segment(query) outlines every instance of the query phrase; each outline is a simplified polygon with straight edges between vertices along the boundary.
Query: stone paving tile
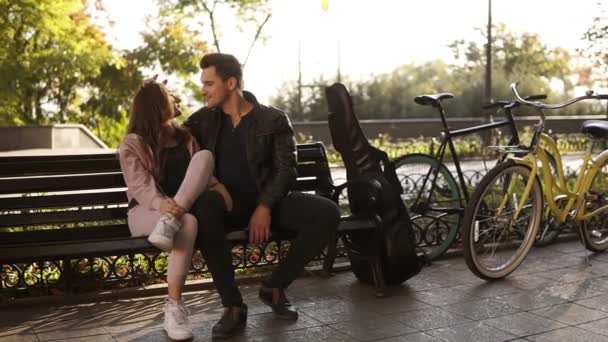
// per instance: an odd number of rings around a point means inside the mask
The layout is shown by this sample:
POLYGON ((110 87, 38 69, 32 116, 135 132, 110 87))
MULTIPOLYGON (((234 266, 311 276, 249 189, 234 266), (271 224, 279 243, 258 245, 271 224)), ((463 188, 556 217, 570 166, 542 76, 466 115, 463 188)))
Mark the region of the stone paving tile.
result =
POLYGON ((599 276, 608 276, 608 263, 606 262, 594 262, 589 266, 571 266, 571 268, 580 270, 584 270, 589 271, 593 274, 599 276))
POLYGON ((530 275, 510 276, 507 278, 512 286, 524 290, 532 290, 541 289, 552 285, 559 284, 556 280, 551 279, 542 277, 543 272, 537 275, 530 275))
POLYGON ((316 294, 302 295, 297 293, 292 295, 288 295, 288 297, 293 305, 294 305, 298 308, 301 308, 315 306, 323 303, 336 302, 347 301, 349 300, 348 296, 337 294, 316 294))
POLYGON ((382 314, 391 314, 431 308, 432 306, 417 300, 410 296, 391 296, 393 297, 382 298, 378 298, 357 303, 357 307, 361 310, 382 314))
POLYGON ((549 246, 551 250, 557 251, 563 253, 573 253, 585 251, 585 250, 580 241, 576 240, 574 241, 564 242, 555 244, 551 246, 549 246))
POLYGON ((499 281, 491 282, 482 280, 478 280, 474 283, 461 285, 450 287, 452 289, 460 291, 472 295, 483 298, 489 298, 497 296, 522 292, 523 290, 513 285, 513 281, 508 278, 499 281))
POLYGON ((560 255, 557 255, 542 257, 539 260, 542 262, 546 262, 560 267, 574 267, 579 266, 583 267, 587 265, 587 259, 584 255, 572 254, 564 254, 560 255))
POLYGON ((247 322, 248 328, 253 329, 261 334, 294 330, 322 326, 323 323, 303 313, 300 314, 297 321, 281 320, 275 317, 274 313, 266 313, 268 314, 249 315, 247 322))
POLYGON ((567 324, 571 325, 575 325, 597 320, 608 317, 607 313, 598 310, 590 309, 574 303, 566 303, 531 311, 531 313, 541 316, 567 324))
POLYGON ((598 287, 597 283, 592 280, 585 280, 581 282, 563 284, 551 286, 543 289, 544 292, 554 296, 560 297, 570 301, 600 296, 600 295, 607 294, 605 289, 598 287))
POLYGON ((120 342, 170 342, 171 340, 162 329, 139 329, 131 331, 122 332, 112 335, 115 341, 120 342))
POLYGON ((601 335, 575 327, 566 327, 566 328, 554 330, 552 331, 536 335, 528 336, 525 338, 531 341, 542 342, 608 342, 608 337, 601 335))
POLYGON ((115 342, 114 338, 110 335, 99 335, 95 336, 81 337, 61 340, 61 341, 70 342, 115 342))
POLYGON ((544 307, 551 306, 563 303, 567 301, 566 299, 552 295, 542 290, 531 291, 506 295, 496 297, 495 299, 506 302, 513 307, 524 311, 542 308, 544 307))
POLYGON ((103 335, 107 335, 108 333, 106 330, 100 327, 94 328, 79 328, 74 327, 74 329, 58 329, 53 331, 43 332, 36 332, 36 335, 40 341, 45 341, 60 340, 77 338, 93 336, 103 335))
POLYGON ((24 326, 19 326, 21 327, 11 328, 9 327, 0 329, 0 342, 13 342, 24 341, 33 342, 38 340, 35 334, 31 332, 31 328, 24 326))
POLYGON ((0 342, 27 341, 38 341, 36 336, 31 325, 26 323, 21 323, 14 326, 10 326, 0 327, 0 342))
MULTIPOLYGON (((401 286, 388 289, 389 298, 375 298, 374 288, 360 282, 349 272, 341 272, 330 278, 308 277, 297 279, 287 294, 301 312, 301 321, 292 325, 274 320, 268 307, 257 299, 257 284, 240 286, 250 313, 248 327, 235 341, 281 341, 288 338, 317 340, 322 339, 353 341, 357 338, 385 338, 389 341, 439 341, 441 336, 432 337, 427 331, 432 330, 457 338, 466 338, 466 328, 445 329, 455 326, 475 326, 471 319, 480 320, 485 325, 529 340, 535 339, 560 341, 577 337, 561 323, 553 321, 558 316, 569 324, 576 324, 593 339, 608 326, 608 254, 590 254, 591 266, 585 265, 584 258, 587 253, 577 241, 533 249, 521 270, 500 281, 486 282, 475 277, 468 269, 462 258, 439 260, 401 286), (379 322, 389 327, 379 328, 367 328, 359 322, 379 322), (356 336, 344 335, 342 331, 359 332, 356 336), (386 333, 401 333, 391 338, 386 333), (549 319, 535 314, 545 314, 549 319), (529 313, 516 311, 534 311, 529 313)), ((0 310, 0 342, 21 341, 75 337, 87 341, 108 339, 111 334, 118 341, 168 341, 162 327, 164 294, 159 296, 82 304, 0 310)), ((218 295, 213 289, 184 294, 184 300, 191 311, 190 321, 197 333, 195 341, 209 341, 211 327, 221 316, 222 310, 218 295)))
POLYGON ((564 267, 564 266, 556 264, 549 262, 545 259, 528 259, 518 267, 511 275, 513 276, 517 276, 538 273, 553 270, 564 267))
POLYGON ((417 292, 413 295, 415 299, 426 303, 431 305, 438 306, 471 301, 476 300, 481 298, 471 294, 457 290, 453 288, 440 288, 431 290, 417 292))
POLYGON ((499 329, 521 337, 545 332, 565 327, 567 326, 562 323, 526 312, 521 312, 516 314, 483 320, 482 323, 499 329))
POLYGON ((599 320, 590 322, 576 326, 579 328, 599 334, 603 335, 608 336, 608 318, 606 318, 599 320))
POLYGON ((370 341, 403 335, 418 332, 418 330, 409 327, 405 324, 387 317, 382 317, 384 318, 369 320, 361 320, 345 322, 329 325, 333 328, 357 340, 364 341, 370 341))
POLYGON ((379 318, 380 314, 362 310, 360 310, 356 302, 336 302, 334 303, 326 303, 317 306, 300 309, 300 311, 310 316, 323 323, 328 324, 337 323, 346 321, 379 318))
POLYGON ((497 342, 513 340, 516 336, 495 328, 483 324, 478 322, 474 322, 427 331, 428 334, 442 339, 446 341, 479 342, 497 342))
POLYGON ((575 303, 586 307, 608 312, 608 295, 603 295, 599 296, 575 301, 575 303))
POLYGON ((427 330, 465 323, 471 322, 471 320, 461 315, 447 311, 441 308, 432 308, 428 309, 401 313, 388 316, 418 330, 427 330))
POLYGON ((565 283, 578 282, 599 276, 594 274, 588 269, 576 269, 565 267, 567 268, 562 268, 545 272, 538 274, 540 276, 547 278, 552 279, 560 283, 565 283))
POLYGON ((297 342, 324 341, 331 342, 351 342, 356 341, 351 337, 340 332, 330 327, 324 326, 326 327, 317 327, 273 334, 256 336, 247 338, 247 341, 254 342, 286 342, 284 341, 297 342))
POLYGON ((415 333, 413 334, 404 335, 385 339, 379 340, 376 342, 443 342, 445 341, 424 333, 415 333))
POLYGON ((512 307, 505 302, 494 299, 488 298, 485 299, 443 306, 442 308, 452 312, 457 313, 473 320, 479 320, 512 314, 519 312, 520 310, 512 307))

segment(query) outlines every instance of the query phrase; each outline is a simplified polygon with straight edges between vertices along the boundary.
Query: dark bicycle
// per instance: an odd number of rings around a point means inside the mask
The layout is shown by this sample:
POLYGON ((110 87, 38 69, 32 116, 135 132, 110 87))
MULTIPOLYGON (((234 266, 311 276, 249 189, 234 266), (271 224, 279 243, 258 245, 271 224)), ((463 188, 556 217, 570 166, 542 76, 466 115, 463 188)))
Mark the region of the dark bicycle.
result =
MULTIPOLYGON (((404 190, 402 197, 412 216, 412 221, 416 228, 418 245, 424 249, 429 259, 437 258, 445 252, 458 237, 465 207, 470 197, 468 188, 454 144, 453 139, 459 137, 497 128, 506 127, 510 132, 509 146, 520 146, 520 140, 512 114, 512 110, 519 106, 519 102, 513 101, 499 101, 482 106, 485 110, 502 108, 506 119, 499 121, 456 130, 450 129, 441 101, 455 97, 449 93, 416 96, 414 100, 417 104, 437 108, 442 122, 441 143, 435 155, 417 153, 404 155, 394 160, 396 170, 404 190), (444 162, 448 148, 455 168, 458 183, 444 162)), ((527 100, 538 100, 545 99, 546 95, 527 96, 527 100)))

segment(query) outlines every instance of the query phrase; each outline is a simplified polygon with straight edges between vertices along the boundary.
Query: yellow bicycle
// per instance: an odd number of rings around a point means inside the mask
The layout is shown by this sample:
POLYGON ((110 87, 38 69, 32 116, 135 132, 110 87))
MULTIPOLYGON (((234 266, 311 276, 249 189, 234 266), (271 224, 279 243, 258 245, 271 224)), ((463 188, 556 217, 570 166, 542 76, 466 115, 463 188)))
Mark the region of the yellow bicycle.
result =
POLYGON ((567 183, 562 165, 562 161, 557 144, 545 131, 545 116, 543 110, 562 108, 582 100, 608 100, 608 94, 595 94, 590 90, 584 95, 559 104, 548 104, 523 99, 517 92, 517 83, 512 83, 511 88, 517 101, 538 110, 540 119, 533 132, 530 146, 506 147, 496 148, 508 154, 506 161, 497 165, 484 176, 467 204, 463 221, 463 243, 466 263, 472 272, 479 277, 488 280, 504 278, 516 269, 525 259, 536 239, 543 214, 543 196, 552 215, 559 224, 569 219, 579 223, 578 234, 586 249, 600 253, 608 248, 608 162, 608 149, 594 156, 593 149, 599 140, 608 139, 608 120, 590 120, 583 123, 581 131, 591 138, 584 154, 580 171, 573 185, 567 183), (555 166, 550 165, 550 155, 555 161, 555 166))

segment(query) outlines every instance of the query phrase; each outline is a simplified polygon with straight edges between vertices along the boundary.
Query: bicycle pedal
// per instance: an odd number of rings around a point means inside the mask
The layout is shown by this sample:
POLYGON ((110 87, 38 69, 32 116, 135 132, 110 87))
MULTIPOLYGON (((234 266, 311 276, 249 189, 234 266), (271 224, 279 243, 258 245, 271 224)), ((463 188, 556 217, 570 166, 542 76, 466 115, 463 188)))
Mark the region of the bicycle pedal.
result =
POLYGON ((586 193, 585 196, 585 200, 592 201, 596 201, 600 199, 600 195, 596 193, 586 193))
POLYGON ((590 234, 597 238, 601 238, 602 237, 602 233, 597 230, 591 230, 590 234))

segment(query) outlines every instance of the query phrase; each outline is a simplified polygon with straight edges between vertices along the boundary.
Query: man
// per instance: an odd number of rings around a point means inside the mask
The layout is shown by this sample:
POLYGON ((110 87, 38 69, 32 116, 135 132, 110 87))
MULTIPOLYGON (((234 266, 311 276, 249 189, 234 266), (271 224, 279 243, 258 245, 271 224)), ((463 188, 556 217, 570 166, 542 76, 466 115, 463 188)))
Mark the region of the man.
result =
POLYGON ((200 62, 202 89, 207 105, 190 116, 185 124, 202 148, 212 151, 216 159, 216 176, 227 188, 233 199, 233 209, 228 213, 224 200, 214 191, 205 192, 194 205, 193 211, 199 220, 199 229, 197 245, 201 250, 225 308, 223 316, 212 329, 213 338, 228 338, 246 325, 247 307, 244 303, 235 281, 231 255, 225 236, 228 229, 241 229, 248 226, 250 243, 266 242, 269 238, 270 230, 290 230, 297 234, 286 258, 262 284, 259 293, 260 299, 271 307, 276 316, 281 319, 296 320, 299 314, 286 298, 285 290, 310 260, 320 253, 339 224, 340 213, 337 206, 330 200, 317 196, 289 191, 296 178, 296 153, 293 129, 287 116, 280 110, 259 104, 253 94, 242 90, 242 67, 235 57, 227 54, 212 53, 204 56, 200 62))

